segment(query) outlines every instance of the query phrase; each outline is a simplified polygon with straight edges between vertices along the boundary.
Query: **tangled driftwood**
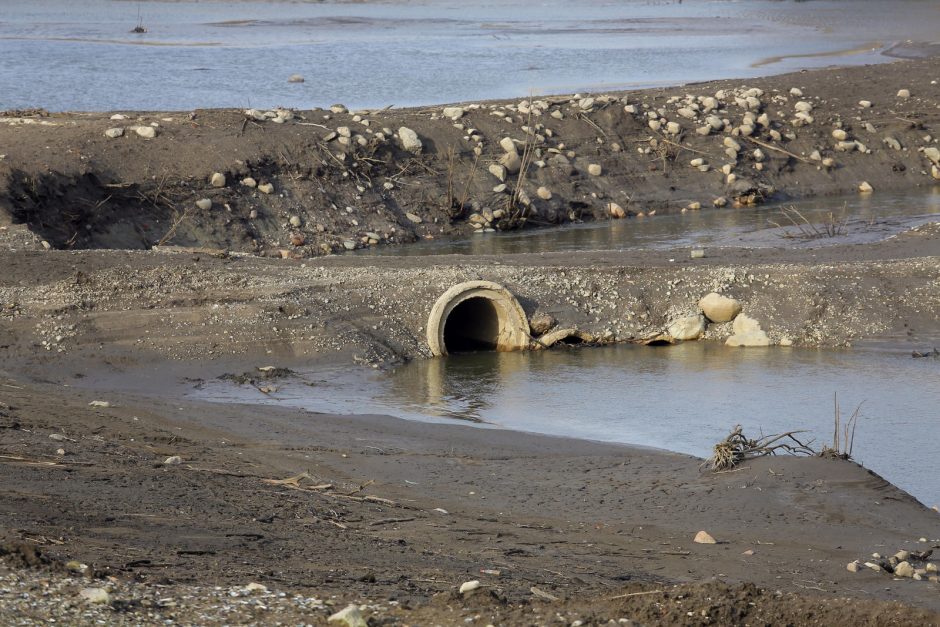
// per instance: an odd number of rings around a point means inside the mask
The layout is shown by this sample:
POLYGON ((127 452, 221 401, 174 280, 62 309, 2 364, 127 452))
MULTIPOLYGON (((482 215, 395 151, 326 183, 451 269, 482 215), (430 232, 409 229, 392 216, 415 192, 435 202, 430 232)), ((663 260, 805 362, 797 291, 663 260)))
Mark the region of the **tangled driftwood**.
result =
POLYGON ((703 465, 717 471, 730 469, 747 460, 768 455, 775 455, 779 452, 795 455, 803 455, 812 456, 818 454, 809 446, 813 442, 804 443, 795 437, 800 431, 795 431, 779 434, 764 436, 757 439, 748 439, 743 433, 741 425, 737 425, 731 433, 723 440, 714 446, 712 455, 703 465))

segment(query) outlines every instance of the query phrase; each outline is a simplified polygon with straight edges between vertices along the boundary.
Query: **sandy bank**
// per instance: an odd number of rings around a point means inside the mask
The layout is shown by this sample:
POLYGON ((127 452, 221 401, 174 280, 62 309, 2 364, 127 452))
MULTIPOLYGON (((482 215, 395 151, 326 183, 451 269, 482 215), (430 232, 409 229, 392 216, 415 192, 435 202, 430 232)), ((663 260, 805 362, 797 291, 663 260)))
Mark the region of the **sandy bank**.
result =
MULTIPOLYGON (((808 606, 853 616, 890 615, 903 622, 918 612, 832 599, 860 595, 938 610, 936 583, 891 580, 885 573, 847 573, 845 563, 871 554, 930 548, 917 539, 937 535, 938 516, 878 477, 850 463, 819 459, 775 458, 752 463, 732 474, 701 473, 697 459, 662 452, 465 427, 431 426, 375 416, 332 416, 250 407, 196 404, 173 398, 83 390, 4 377, 3 471, 1 516, 7 549, 25 540, 57 564, 75 558, 98 576, 171 585, 163 595, 183 596, 188 586, 244 586, 250 582, 324 598, 337 593, 336 603, 395 600, 433 615, 448 604, 430 598, 472 578, 485 581, 487 593, 462 602, 472 612, 492 612, 506 623, 515 612, 586 611, 580 604, 594 598, 601 615, 656 622, 650 603, 631 606, 601 600, 627 591, 668 590, 676 583, 714 581, 731 585, 727 598, 707 608, 717 621, 743 581, 769 589, 766 594, 752 591, 769 620, 796 620, 808 606), (710 546, 691 543, 699 529, 707 529, 721 544, 710 546), (531 586, 567 601, 542 607, 531 586), (293 486, 265 482, 308 473, 293 486), (772 600, 794 592, 793 609, 772 600), (108 400, 110 407, 88 407, 91 400, 108 400), (177 466, 162 464, 173 454, 183 459, 177 466)), ((147 590, 115 583, 115 598, 147 598, 147 590)), ((185 616, 201 602, 180 600, 179 607, 160 610, 160 614, 185 616)), ((690 587, 672 593, 697 596, 690 587)))

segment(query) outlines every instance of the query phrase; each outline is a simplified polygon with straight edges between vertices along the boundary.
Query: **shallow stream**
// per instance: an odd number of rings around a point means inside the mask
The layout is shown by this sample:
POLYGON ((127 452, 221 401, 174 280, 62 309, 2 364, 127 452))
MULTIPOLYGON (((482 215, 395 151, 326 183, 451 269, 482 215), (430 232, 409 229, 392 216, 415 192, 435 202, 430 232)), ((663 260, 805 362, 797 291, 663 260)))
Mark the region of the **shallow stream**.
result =
POLYGON ((759 0, 703 0, 694 2, 634 0, 375 0, 138 0, 44 0, 37 2, 6 0, 0 6, 0 109, 41 106, 51 110, 182 110, 217 107, 327 106, 339 101, 354 109, 418 105, 581 91, 603 91, 737 77, 761 76, 812 67, 887 61, 881 53, 899 41, 931 42, 940 39, 940 6, 929 0, 817 0, 810 2, 759 0), (287 83, 292 74, 304 75, 305 83, 287 83), (129 32, 139 23, 148 32, 129 32))
POLYGON ((911 357, 911 348, 898 344, 854 350, 811 350, 790 348, 734 349, 703 341, 669 347, 616 346, 592 349, 566 349, 532 353, 481 353, 418 361, 385 373, 367 367, 314 370, 278 383, 278 390, 268 397, 249 385, 234 389, 231 382, 213 381, 193 394, 205 400, 275 404, 331 413, 377 413, 428 421, 483 421, 485 426, 648 446, 707 457, 711 447, 739 423, 748 437, 805 429, 799 437, 819 447, 832 443, 834 426, 834 397, 837 393, 844 423, 861 403, 852 457, 929 505, 940 504, 940 475, 935 468, 940 437, 940 359, 911 357))
POLYGON ((764 247, 809 248, 833 245, 860 244, 878 241, 927 222, 937 220, 940 213, 940 187, 920 194, 896 194, 858 195, 842 198, 825 197, 791 202, 782 202, 738 209, 709 209, 642 218, 587 223, 556 228, 474 234, 462 240, 432 240, 406 246, 369 248, 352 253, 358 255, 388 255, 399 256, 448 254, 491 255, 561 251, 662 249, 701 247, 764 247), (842 227, 837 237, 804 238, 802 232, 813 229, 798 216, 804 217, 819 230, 832 223, 842 227))
MULTIPOLYGON (((818 449, 833 442, 835 395, 845 423, 861 405, 854 437, 853 457, 929 505, 940 504, 940 474, 935 467, 940 438, 940 358, 912 358, 912 352, 940 347, 940 329, 924 344, 911 344, 907 338, 883 338, 850 350, 814 350, 779 347, 738 349, 702 342, 666 347, 621 346, 526 353, 478 353, 419 361, 385 372, 361 366, 303 372, 279 384, 270 397, 247 385, 234 390, 230 382, 212 381, 193 394, 199 398, 222 402, 274 403, 328 413, 378 413, 425 421, 470 421, 484 427, 510 429, 647 446, 707 457, 712 447, 739 423, 749 437, 797 430, 818 449)), ((741 210, 714 210, 636 220, 516 233, 476 235, 462 242, 429 243, 383 250, 387 254, 503 254, 560 250, 660 249, 699 246, 814 246, 876 241, 939 217, 940 193, 804 201, 795 206, 809 220, 825 220, 830 211, 846 224, 845 236, 806 240, 782 236, 799 231, 795 226, 771 227, 767 220, 784 221, 779 212, 788 205, 741 210)))

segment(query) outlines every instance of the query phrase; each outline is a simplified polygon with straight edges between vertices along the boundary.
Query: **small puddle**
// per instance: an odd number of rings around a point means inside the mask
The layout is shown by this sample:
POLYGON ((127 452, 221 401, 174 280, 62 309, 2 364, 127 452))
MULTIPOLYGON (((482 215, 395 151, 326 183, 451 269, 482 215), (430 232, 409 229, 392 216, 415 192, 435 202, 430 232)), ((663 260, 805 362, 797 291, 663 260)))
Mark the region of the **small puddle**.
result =
POLYGON ((379 247, 351 253, 356 255, 409 256, 457 254, 470 255, 496 255, 566 251, 659 249, 701 247, 783 247, 790 248, 869 243, 879 241, 938 218, 940 214, 940 187, 925 194, 861 195, 841 198, 821 198, 738 209, 712 209, 676 214, 511 232, 480 233, 458 241, 428 241, 400 247, 379 247), (801 238, 801 229, 812 229, 795 214, 788 211, 794 209, 821 231, 830 219, 842 227, 836 237, 801 238))
POLYGON ((278 404, 329 413, 382 413, 409 419, 432 421, 470 420, 481 426, 649 446, 707 458, 713 445, 739 423, 749 437, 802 429, 818 449, 833 438, 833 394, 838 394, 844 420, 863 402, 854 443, 854 458, 929 505, 940 504, 940 475, 934 467, 940 433, 940 359, 912 359, 911 349, 931 346, 903 347, 897 344, 862 350, 734 349, 702 341, 661 348, 624 345, 585 350, 574 349, 529 353, 481 353, 418 361, 384 373, 366 367, 308 371, 277 383, 278 391, 268 396, 247 385, 233 390, 233 384, 214 380, 192 394, 203 400, 278 404))

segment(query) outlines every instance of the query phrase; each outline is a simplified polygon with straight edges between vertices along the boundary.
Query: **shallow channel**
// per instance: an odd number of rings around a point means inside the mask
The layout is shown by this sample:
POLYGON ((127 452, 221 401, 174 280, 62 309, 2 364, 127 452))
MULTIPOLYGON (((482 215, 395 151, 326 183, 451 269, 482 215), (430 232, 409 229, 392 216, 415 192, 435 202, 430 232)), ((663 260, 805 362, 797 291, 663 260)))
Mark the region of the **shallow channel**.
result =
POLYGON ((910 349, 899 345, 840 351, 786 348, 736 349, 700 342, 657 348, 626 345, 592 349, 568 349, 535 353, 481 353, 418 361, 384 373, 367 367, 313 370, 279 383, 277 392, 269 396, 252 388, 215 380, 193 394, 206 401, 270 403, 332 413, 382 413, 409 419, 433 421, 482 421, 482 426, 650 446, 707 458, 711 447, 739 423, 749 437, 798 430, 818 448, 833 440, 833 394, 838 394, 844 421, 862 403, 852 457, 929 505, 940 504, 940 476, 935 467, 940 428, 940 359, 911 357, 910 349))
MULTIPOLYGON (((344 367, 304 372, 280 384, 270 397, 247 385, 233 393, 232 383, 212 382, 193 393, 202 399, 282 404, 319 412, 359 414, 378 413, 425 421, 468 421, 486 428, 501 428, 654 447, 704 457, 738 423, 749 437, 798 430, 818 449, 833 442, 834 397, 837 393, 844 422, 861 404, 852 457, 931 506, 940 503, 940 475, 933 466, 940 437, 940 360, 910 355, 940 345, 940 334, 925 345, 911 345, 905 337, 866 342, 851 350, 814 350, 790 348, 735 349, 704 342, 657 348, 626 345, 592 349, 566 349, 535 353, 477 353, 416 362, 390 371, 344 367)), ((740 247, 807 247, 875 242, 938 218, 940 195, 936 189, 917 195, 884 195, 818 199, 738 210, 713 210, 522 232, 477 234, 463 241, 428 242, 405 247, 381 248, 366 254, 424 255, 443 254, 499 255, 559 251, 740 247), (826 222, 831 212, 845 233, 833 238, 805 239, 786 236, 800 231, 781 214, 792 206, 812 222, 826 222)))
POLYGON ((937 218, 940 213, 940 187, 918 194, 886 194, 815 198, 792 202, 781 202, 740 209, 711 209, 603 222, 596 222, 553 228, 475 234, 461 240, 440 241, 432 240, 399 247, 379 247, 357 251, 356 255, 407 256, 456 254, 475 255, 499 255, 564 251, 660 249, 700 247, 761 247, 810 248, 833 245, 860 244, 878 241, 937 218), (810 229, 797 215, 790 213, 798 225, 790 221, 784 212, 794 209, 819 228, 831 221, 844 226, 837 237, 800 238, 800 227, 810 229))

